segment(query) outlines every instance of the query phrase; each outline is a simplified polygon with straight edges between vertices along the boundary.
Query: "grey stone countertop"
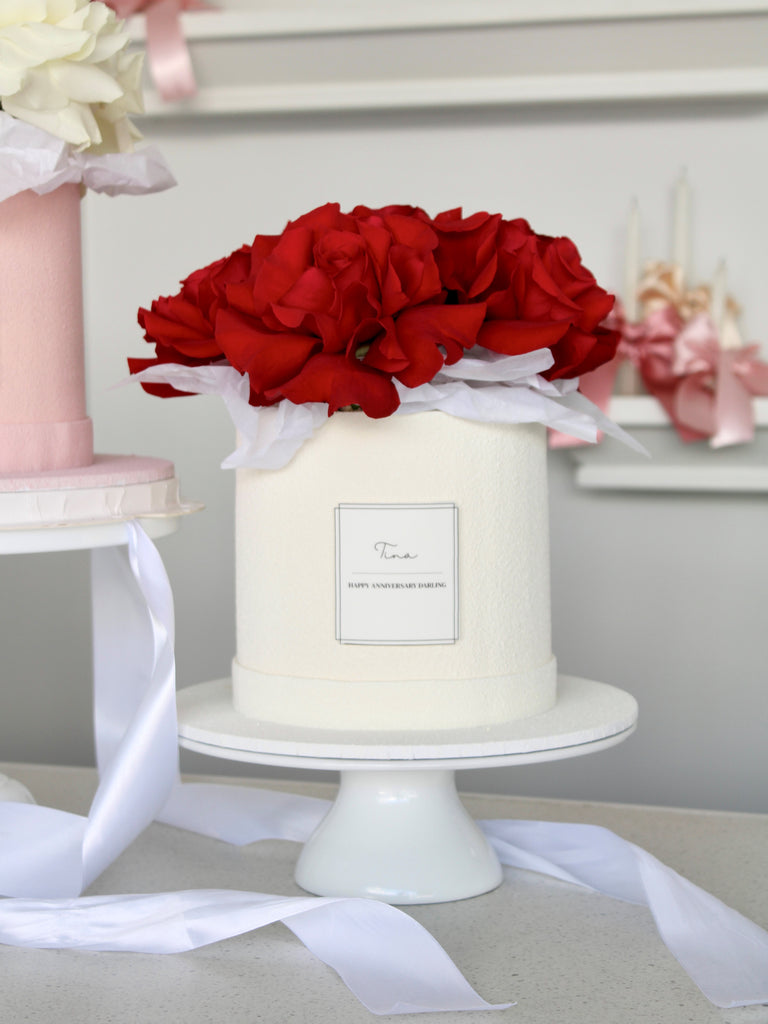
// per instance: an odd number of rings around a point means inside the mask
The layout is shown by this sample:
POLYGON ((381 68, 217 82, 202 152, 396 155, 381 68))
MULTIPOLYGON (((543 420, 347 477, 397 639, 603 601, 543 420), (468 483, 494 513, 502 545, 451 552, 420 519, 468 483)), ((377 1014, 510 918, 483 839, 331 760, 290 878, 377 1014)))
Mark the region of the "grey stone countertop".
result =
MULTIPOLYGON (((768 1006, 721 1011, 708 1002, 663 945, 648 911, 530 872, 505 869, 505 883, 492 893, 461 902, 408 908, 410 913, 435 936, 479 993, 490 1002, 516 1002, 505 1011, 444 1013, 430 1019, 459 1024, 493 1020, 537 1024, 768 1024, 768 1006)), ((318 960, 280 923, 184 954, 162 955, 0 948, 0 1019, 4 1024, 78 1022, 91 1024, 296 1022, 339 1024, 377 1019, 360 1004, 331 969, 318 960)), ((763 927, 768 927, 768 815, 746 814, 466 794, 465 801, 473 816, 559 820, 603 825, 644 848, 763 927)), ((241 848, 155 823, 90 887, 89 894, 157 891, 194 888, 230 888, 301 896, 292 876, 299 845, 283 841, 263 841, 241 848)), ((85 814, 97 782, 93 769, 0 764, 0 770, 27 784, 39 803, 85 814)), ((329 785, 214 778, 209 781, 237 781, 324 796, 333 795, 329 785)))

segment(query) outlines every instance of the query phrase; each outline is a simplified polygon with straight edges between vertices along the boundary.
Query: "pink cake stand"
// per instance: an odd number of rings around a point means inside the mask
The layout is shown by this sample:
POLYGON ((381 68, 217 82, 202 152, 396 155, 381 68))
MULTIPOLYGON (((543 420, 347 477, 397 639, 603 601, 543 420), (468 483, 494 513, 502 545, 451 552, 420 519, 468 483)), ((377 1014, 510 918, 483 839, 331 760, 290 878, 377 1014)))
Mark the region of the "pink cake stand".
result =
MULTIPOLYGON (((17 554, 105 548, 127 544, 124 522, 137 520, 153 539, 168 535, 178 528, 179 517, 200 508, 199 504, 181 503, 172 462, 152 457, 95 455, 92 466, 28 475, 0 475, 0 554, 17 554)), ((0 801, 35 802, 31 793, 16 780, 0 774, 0 801)), ((111 581, 93 560, 92 567, 93 601, 97 606, 111 581)))
POLYGON ((74 550, 108 546, 125 543, 122 522, 138 518, 154 538, 176 531, 178 517, 199 509, 201 505, 181 502, 173 463, 165 459, 127 455, 95 455, 92 464, 84 467, 27 475, 0 474, 0 554, 74 550))
POLYGON ((446 902, 474 896, 495 888, 502 881, 502 870, 495 853, 460 801, 455 784, 455 770, 529 764, 573 757, 606 749, 626 739, 635 730, 638 706, 632 696, 610 685, 561 675, 558 680, 558 701, 552 710, 524 720, 480 729, 417 733, 352 733, 282 727, 245 718, 233 709, 230 679, 205 683, 178 691, 179 744, 195 751, 232 760, 300 768, 339 770, 341 785, 331 810, 303 848, 296 870, 296 882, 311 893, 332 896, 364 896, 399 905, 446 902))

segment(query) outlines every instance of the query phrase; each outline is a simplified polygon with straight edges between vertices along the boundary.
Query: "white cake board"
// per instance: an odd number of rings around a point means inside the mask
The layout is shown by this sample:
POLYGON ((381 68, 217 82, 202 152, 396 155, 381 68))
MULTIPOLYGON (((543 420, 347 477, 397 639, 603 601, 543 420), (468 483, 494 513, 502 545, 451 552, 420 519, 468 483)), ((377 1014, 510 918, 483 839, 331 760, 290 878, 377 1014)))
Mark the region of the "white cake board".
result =
POLYGON ((180 746, 200 752, 233 760, 312 769, 339 769, 341 785, 333 807, 303 849, 296 870, 297 883, 314 894, 334 896, 365 896, 400 905, 453 901, 486 892, 500 884, 503 874, 495 853, 462 805, 455 787, 454 770, 543 762, 595 752, 620 743, 636 729, 637 704, 632 696, 610 685, 563 675, 558 679, 558 700, 554 709, 529 719, 481 729, 432 733, 354 733, 292 728, 262 723, 239 714, 233 709, 230 680, 223 679, 183 689, 177 695, 180 746))
POLYGON ((129 520, 138 521, 153 539, 176 532, 179 517, 201 509, 202 504, 179 501, 177 494, 155 496, 151 492, 151 484, 175 483, 172 463, 159 458, 121 455, 95 455, 93 463, 86 467, 26 475, 0 475, 0 554, 34 553, 109 547, 126 543, 128 539, 122 524, 129 520))

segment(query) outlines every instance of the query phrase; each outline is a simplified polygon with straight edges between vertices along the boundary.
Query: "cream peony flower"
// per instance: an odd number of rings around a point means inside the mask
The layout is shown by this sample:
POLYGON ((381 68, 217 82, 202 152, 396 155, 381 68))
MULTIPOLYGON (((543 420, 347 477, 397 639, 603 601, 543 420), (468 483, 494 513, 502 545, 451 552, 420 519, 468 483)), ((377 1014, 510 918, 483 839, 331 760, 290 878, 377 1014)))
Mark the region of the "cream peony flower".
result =
POLYGON ((128 37, 113 11, 99 0, 0 0, 0 105, 8 114, 41 128, 82 150, 88 149, 99 152, 128 151, 140 134, 127 116, 143 110, 140 86, 142 55, 125 53, 128 37))

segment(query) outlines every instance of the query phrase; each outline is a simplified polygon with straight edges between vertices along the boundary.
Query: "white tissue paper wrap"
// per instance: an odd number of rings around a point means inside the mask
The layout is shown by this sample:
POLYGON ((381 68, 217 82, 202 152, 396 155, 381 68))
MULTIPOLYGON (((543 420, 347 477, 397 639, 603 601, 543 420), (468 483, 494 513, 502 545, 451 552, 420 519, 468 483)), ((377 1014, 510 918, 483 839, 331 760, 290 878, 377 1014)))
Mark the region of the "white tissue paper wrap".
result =
MULTIPOLYGON (((578 380, 548 381, 540 375, 554 363, 549 348, 515 356, 506 356, 479 349, 481 355, 465 356, 455 364, 444 366, 431 382, 412 389, 394 381, 401 403, 393 416, 436 410, 470 420, 511 423, 538 423, 586 441, 596 442, 600 431, 616 437, 643 454, 646 450, 601 412, 595 405, 577 392, 578 380)), ((240 438, 239 447, 222 462, 224 468, 245 467, 276 470, 287 464, 306 440, 328 420, 328 406, 323 403, 293 404, 286 399, 271 407, 250 407, 248 378, 224 363, 193 367, 170 363, 147 368, 129 379, 171 385, 178 390, 198 394, 217 394, 222 397, 240 438)))
POLYGON ((75 183, 108 195, 129 194, 137 195, 161 191, 177 184, 158 150, 150 146, 131 152, 96 154, 76 151, 72 145, 39 128, 0 111, 0 202, 28 189, 43 195, 65 184, 75 183))
MULTIPOLYGON (((178 774, 172 594, 157 548, 136 523, 126 523, 127 558, 121 547, 93 551, 95 724, 100 784, 87 817, 29 804, 0 803, 0 893, 11 897, 0 901, 0 942, 18 946, 167 954, 192 949, 281 920, 311 952, 332 967, 361 1002, 377 1015, 465 1009, 499 1009, 511 1004, 489 1004, 473 990, 433 936, 404 912, 374 900, 308 897, 216 890, 82 897, 78 896, 153 819, 241 845, 269 837, 305 841, 328 810, 327 801, 250 787, 180 783, 178 774)), ((634 845, 598 826, 526 821, 491 820, 480 823, 503 864, 548 875, 623 900, 649 906, 663 941, 709 1000, 723 1008, 768 1002, 768 933, 634 845)))

